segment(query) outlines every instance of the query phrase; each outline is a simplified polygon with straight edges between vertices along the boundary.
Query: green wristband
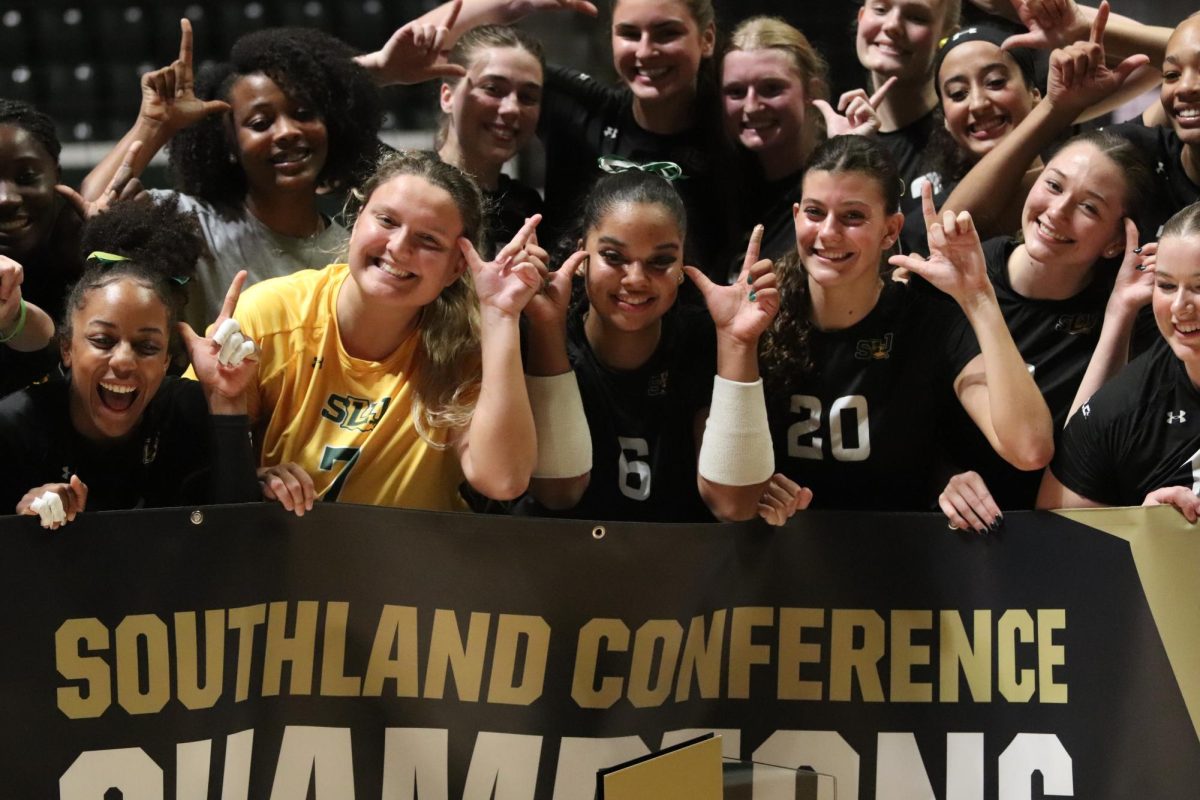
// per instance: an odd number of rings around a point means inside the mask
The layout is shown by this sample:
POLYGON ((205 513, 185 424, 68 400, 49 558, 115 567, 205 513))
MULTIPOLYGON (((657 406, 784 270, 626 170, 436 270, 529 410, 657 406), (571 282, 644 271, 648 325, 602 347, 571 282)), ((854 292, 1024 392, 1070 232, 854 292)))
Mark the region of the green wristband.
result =
POLYGON ((5 343, 17 337, 24 329, 27 317, 27 308, 23 297, 19 302, 19 310, 18 319, 15 327, 12 332, 6 335, 0 335, 0 343, 5 343))

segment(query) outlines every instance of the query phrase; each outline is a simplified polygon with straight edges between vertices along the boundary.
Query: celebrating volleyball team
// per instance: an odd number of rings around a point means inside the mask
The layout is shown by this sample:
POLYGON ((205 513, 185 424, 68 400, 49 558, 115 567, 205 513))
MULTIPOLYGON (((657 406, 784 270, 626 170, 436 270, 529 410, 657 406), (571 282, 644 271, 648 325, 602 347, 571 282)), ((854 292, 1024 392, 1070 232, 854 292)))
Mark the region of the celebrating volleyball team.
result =
POLYGON ((865 0, 844 42, 863 66, 859 87, 834 98, 825 56, 784 19, 757 15, 719 32, 711 0, 617 0, 602 10, 586 0, 454 0, 399 28, 376 52, 359 53, 322 30, 291 28, 252 32, 194 72, 191 23, 182 20, 178 60, 141 78, 141 108, 128 132, 76 188, 62 186, 54 121, 27 103, 0 98, 0 514, 32 515, 54 530, 91 511, 269 500, 301 516, 321 502, 610 520, 692 522, 762 519, 779 526, 804 508, 941 511, 952 529, 988 533, 1016 509, 1169 504, 1195 523, 1200 504, 1200 12, 1164 29, 1070 0, 978 0, 988 15, 964 24, 959 0, 865 0), (512 23, 542 12, 608 18, 616 83, 547 62, 540 41, 512 23), (426 151, 396 151, 379 142, 383 86, 436 81, 443 122, 426 151), (546 160, 541 193, 504 170, 537 136, 546 160), (138 176, 165 147, 176 188, 144 190, 138 176), (1141 115, 1116 125, 1088 122, 1153 92, 1141 115), (345 197, 345 212, 328 217, 324 196, 345 197))

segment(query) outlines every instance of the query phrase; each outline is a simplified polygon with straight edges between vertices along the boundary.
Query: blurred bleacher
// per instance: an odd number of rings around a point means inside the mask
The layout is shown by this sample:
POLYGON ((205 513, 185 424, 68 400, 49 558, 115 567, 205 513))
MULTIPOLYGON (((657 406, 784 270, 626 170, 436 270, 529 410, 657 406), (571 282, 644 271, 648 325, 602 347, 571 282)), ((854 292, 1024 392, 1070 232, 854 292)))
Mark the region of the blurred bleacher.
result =
MULTIPOLYGON (((66 181, 76 184, 134 121, 140 101, 139 79, 143 73, 168 64, 178 56, 179 19, 186 16, 193 23, 195 67, 226 57, 233 42, 243 34, 260 28, 285 25, 314 26, 332 33, 362 52, 378 48, 396 27, 438 5, 438 0, 219 0, 215 2, 178 2, 171 0, 3 0, 0 4, 0 96, 29 101, 55 118, 64 147, 62 159, 66 181)), ((438 116, 436 83, 385 89, 384 140, 395 146, 430 147, 438 116)), ((160 153, 146 176, 150 185, 168 185, 161 169, 166 157, 160 153)))

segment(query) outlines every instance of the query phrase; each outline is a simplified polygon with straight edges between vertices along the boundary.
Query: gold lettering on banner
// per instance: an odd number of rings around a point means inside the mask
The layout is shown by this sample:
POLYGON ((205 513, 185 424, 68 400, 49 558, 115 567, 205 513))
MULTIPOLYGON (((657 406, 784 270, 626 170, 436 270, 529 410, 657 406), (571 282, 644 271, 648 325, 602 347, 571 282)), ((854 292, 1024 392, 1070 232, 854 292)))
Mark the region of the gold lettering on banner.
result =
POLYGON ((115 630, 115 646, 117 662, 117 702, 131 715, 160 712, 171 696, 169 641, 166 624, 155 615, 144 614, 125 617, 115 630), (139 641, 145 642, 147 656, 145 676, 140 672, 139 641), (142 677, 145 677, 146 691, 141 691, 142 677))
POLYGON ((602 645, 606 651, 624 652, 628 650, 630 635, 629 629, 622 620, 597 618, 588 621, 579 631, 572 685, 571 696, 580 707, 596 709, 610 708, 620 699, 623 689, 623 681, 620 677, 610 676, 603 677, 597 687, 598 662, 602 645))
POLYGON ((263 675, 263 696, 277 696, 280 692, 283 663, 290 662, 290 682, 289 693, 293 695, 311 695, 316 648, 316 632, 319 603, 312 601, 296 602, 294 633, 290 638, 286 633, 289 602, 274 602, 270 604, 267 625, 267 634, 263 675))
POLYGON ((361 677, 345 675, 345 650, 349 609, 349 602, 330 602, 326 604, 323 632, 323 639, 319 695, 325 696, 354 697, 361 693, 361 677))
POLYGON ((1017 669, 1017 643, 1031 643, 1034 639, 1034 622, 1028 611, 1021 609, 1010 609, 1001 616, 997 624, 997 681, 1000 694, 1010 702, 1024 703, 1031 699, 1036 688, 1036 677, 1033 669, 1017 669))
POLYGON ((253 659, 254 632, 256 627, 264 623, 266 616, 266 604, 229 609, 228 620, 229 629, 239 631, 235 700, 239 703, 248 699, 253 659))
POLYGON ((363 688, 363 696, 382 696, 384 681, 395 680, 396 697, 418 697, 418 653, 417 608, 409 606, 385 605, 382 609, 370 656, 363 688))
POLYGON ((1054 667, 1065 665, 1065 646, 1053 642, 1053 632, 1066 629, 1066 609, 1039 609, 1037 616, 1038 673, 1038 698, 1041 703, 1068 703, 1068 689, 1066 684, 1054 682, 1054 667))
POLYGON ((884 620, 874 610, 849 610, 835 609, 832 614, 831 629, 830 699, 836 701, 850 701, 852 697, 852 684, 856 675, 864 702, 883 702, 884 696, 877 664, 883 657, 886 645, 884 620), (861 647, 855 647, 855 631, 863 631, 863 643, 861 647))
POLYGON ((748 699, 750 695, 750 678, 751 666, 755 664, 768 665, 771 660, 771 646, 753 644, 753 630, 758 627, 768 627, 774 625, 775 609, 771 607, 735 607, 733 611, 731 623, 730 646, 728 672, 728 697, 739 699, 748 699))
POLYGON ((189 709, 195 710, 213 707, 220 697, 224 686, 224 662, 226 623, 224 609, 204 611, 204 687, 200 686, 200 648, 196 612, 179 612, 174 615, 174 622, 177 692, 180 702, 189 709))
POLYGON ((111 679, 108 664, 101 656, 81 656, 81 649, 91 652, 108 650, 110 646, 109 630, 96 618, 65 620, 55 633, 56 668, 62 677, 70 681, 84 681, 84 686, 61 686, 56 691, 58 708, 70 719, 98 718, 111 704, 111 679))
POLYGON ((960 690, 958 671, 960 665, 973 702, 992 702, 992 614, 990 610, 975 610, 973 614, 973 626, 974 644, 966 632, 960 612, 944 609, 940 614, 939 697, 940 702, 958 702, 960 690))
POLYGON ((707 638, 704 633, 705 617, 701 615, 692 618, 682 653, 675 698, 678 703, 689 699, 693 674, 698 685, 700 697, 704 699, 716 699, 720 698, 723 643, 727 613, 725 609, 714 611, 707 638))
POLYGON ((515 705, 529 705, 542 695, 549 650, 550 627, 542 617, 525 615, 501 614, 498 619, 496 641, 488 693, 488 702, 515 705), (516 675, 518 659, 523 643, 524 649, 523 667, 519 682, 516 675))
POLYGON ((635 707, 656 707, 662 705, 670 695, 679 659, 683 636, 682 626, 676 620, 650 620, 639 627, 635 636, 628 690, 628 698, 635 707), (658 645, 661 641, 661 652, 658 645))
POLYGON ((821 659, 821 644, 804 641, 804 629, 822 629, 825 625, 825 610, 812 608, 781 608, 779 615, 779 663, 777 695, 779 699, 817 701, 823 698, 823 685, 821 681, 804 680, 800 676, 801 664, 819 664, 821 659))
POLYGON ((890 671, 889 698, 890 702, 932 702, 933 688, 932 683, 919 683, 912 680, 913 667, 926 666, 931 663, 930 646, 914 644, 912 638, 914 631, 932 631, 932 610, 893 610, 891 614, 890 671))
POLYGON ((432 699, 443 699, 447 671, 452 672, 458 697, 462 701, 477 702, 480 696, 490 624, 490 614, 475 612, 470 614, 466 643, 461 637, 457 616, 453 610, 437 609, 434 616, 423 696, 432 699))
MULTIPOLYGON (((607 709, 624 699, 634 708, 659 707, 670 701, 749 699, 753 688, 763 697, 795 702, 933 703, 994 703, 994 692, 1007 703, 1068 703, 1065 609, 890 610, 744 606, 715 610, 686 619, 656 618, 639 620, 636 630, 619 618, 594 618, 579 627, 569 693, 582 709, 607 709)), ((223 701, 246 702, 253 686, 263 696, 379 697, 384 696, 528 706, 544 696, 552 627, 542 616, 382 605, 372 621, 376 626, 369 654, 347 648, 363 637, 350 635, 350 602, 279 601, 237 608, 126 616, 112 629, 95 618, 66 619, 55 633, 55 662, 64 684, 56 688, 58 708, 70 719, 96 718, 116 703, 133 716, 158 713, 174 698, 188 710, 209 709, 223 701), (313 687, 319 657, 319 685, 313 687)))

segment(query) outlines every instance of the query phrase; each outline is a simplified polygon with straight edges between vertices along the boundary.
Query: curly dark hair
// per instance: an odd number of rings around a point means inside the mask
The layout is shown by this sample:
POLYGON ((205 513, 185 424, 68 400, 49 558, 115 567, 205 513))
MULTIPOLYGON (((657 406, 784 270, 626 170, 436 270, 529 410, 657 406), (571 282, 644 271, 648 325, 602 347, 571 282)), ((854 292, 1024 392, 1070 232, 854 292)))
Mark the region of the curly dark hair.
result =
MULTIPOLYGON (((780 296, 780 310, 760 341, 760 363, 765 387, 771 395, 784 393, 794 378, 812 371, 815 365, 811 349, 812 329, 812 300, 808 285, 808 277, 797 251, 793 250, 775 264, 780 296)), ((892 214, 898 210, 902 187, 897 168, 888 151, 869 137, 845 135, 826 140, 813 154, 808 165, 806 175, 821 171, 837 174, 846 173, 860 173, 874 180, 880 188, 885 213, 892 214)))
POLYGON ((86 261, 83 275, 69 290, 59 331, 61 341, 69 341, 72 334, 72 316, 75 311, 82 308, 89 292, 130 276, 154 291, 168 310, 169 330, 173 331, 180 312, 187 300, 186 282, 195 275, 198 260, 209 252, 195 213, 179 210, 177 198, 170 197, 160 203, 138 198, 117 202, 106 211, 88 220, 82 232, 81 251, 86 261), (111 254, 126 259, 113 261, 104 256, 93 257, 93 253, 111 254))
POLYGON ((43 146, 56 164, 58 164, 61 151, 61 144, 57 134, 53 120, 47 115, 29 104, 21 101, 0 98, 0 124, 14 126, 25 130, 43 146))
MULTIPOLYGON (((275 28, 253 32, 238 39, 233 46, 229 61, 200 70, 194 89, 198 98, 229 100, 232 87, 240 77, 257 73, 269 77, 290 97, 312 107, 324 123, 328 132, 328 157, 319 177, 320 186, 336 189, 354 185, 370 171, 379 153, 378 134, 382 119, 382 104, 379 92, 366 71, 353 60, 356 51, 338 39, 319 30, 307 28, 275 28)), ((225 126, 224 115, 212 115, 175 135, 170 146, 170 160, 179 190, 218 204, 239 205, 247 191, 246 179, 225 126)))

